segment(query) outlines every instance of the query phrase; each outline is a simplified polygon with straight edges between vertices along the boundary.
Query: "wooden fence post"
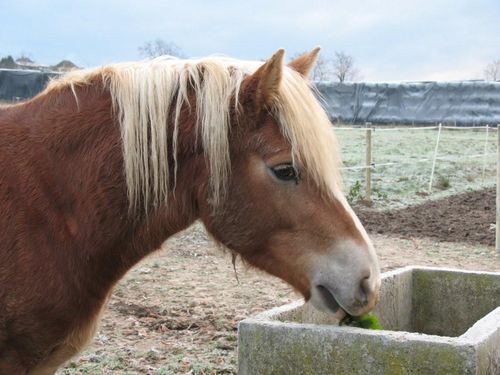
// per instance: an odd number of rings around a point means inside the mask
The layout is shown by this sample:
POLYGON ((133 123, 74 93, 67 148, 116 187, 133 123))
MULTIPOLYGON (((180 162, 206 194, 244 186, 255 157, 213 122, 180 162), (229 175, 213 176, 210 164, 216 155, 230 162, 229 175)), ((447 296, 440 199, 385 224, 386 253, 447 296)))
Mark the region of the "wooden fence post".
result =
POLYGON ((366 131, 366 194, 365 199, 369 202, 371 202, 372 180, 371 181, 372 163, 372 128, 367 128, 366 131))
POLYGON ((482 171, 482 183, 484 183, 485 175, 487 160, 488 143, 489 131, 489 124, 486 125, 486 130, 484 148, 483 164, 482 171))
POLYGON ((500 124, 497 124, 497 161, 496 196, 496 238, 495 245, 496 251, 500 253, 500 124))
POLYGON ((442 123, 439 123, 438 130, 437 138, 435 147, 433 160, 430 178, 428 190, 430 194, 432 192, 432 188, 434 175, 436 163, 438 152, 439 145, 442 127, 442 123))

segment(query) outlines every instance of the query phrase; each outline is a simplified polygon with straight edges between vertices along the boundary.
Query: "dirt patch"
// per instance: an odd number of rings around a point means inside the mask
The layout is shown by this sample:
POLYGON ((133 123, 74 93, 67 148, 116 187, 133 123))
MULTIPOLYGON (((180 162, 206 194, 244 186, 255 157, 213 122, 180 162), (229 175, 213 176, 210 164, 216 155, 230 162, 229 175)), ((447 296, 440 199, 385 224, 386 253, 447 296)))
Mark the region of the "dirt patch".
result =
MULTIPOLYGON (((90 347, 57 374, 232 374, 237 372, 237 324, 243 319, 268 309, 300 298, 289 286, 275 278, 237 264, 238 280, 236 280, 230 256, 217 249, 209 239, 201 225, 197 224, 166 242, 162 250, 149 257, 128 273, 115 289, 103 316, 100 328, 90 347)), ((463 243, 442 242, 425 238, 393 238, 376 234, 372 236, 383 271, 412 264, 417 265, 442 266, 464 269, 498 271, 500 267, 500 258, 493 247, 463 243)))
MULTIPOLYGON (((193 375, 232 374, 237 373, 237 325, 242 319, 300 298, 287 284, 275 278, 237 264, 238 281, 235 276, 230 255, 221 251, 211 242, 202 226, 198 223, 167 241, 161 250, 146 259, 129 272, 116 288, 103 315, 101 326, 90 347, 57 374, 189 374, 193 375)), ((494 210, 494 193, 490 190, 467 194, 388 213, 367 212, 358 210, 370 231, 383 271, 410 265, 423 265, 475 270, 500 271, 500 257, 493 247, 463 242, 443 242, 443 238, 452 241, 463 239, 477 243, 491 235, 489 228, 494 210), (467 230, 470 234, 459 233, 467 230)))
POLYGON ((418 205, 396 210, 379 212, 358 207, 355 210, 368 231, 372 233, 392 235, 397 235, 404 238, 419 237, 428 237, 451 242, 464 242, 484 244, 493 246, 495 242, 495 189, 486 189, 456 195, 442 199, 431 201, 418 205))

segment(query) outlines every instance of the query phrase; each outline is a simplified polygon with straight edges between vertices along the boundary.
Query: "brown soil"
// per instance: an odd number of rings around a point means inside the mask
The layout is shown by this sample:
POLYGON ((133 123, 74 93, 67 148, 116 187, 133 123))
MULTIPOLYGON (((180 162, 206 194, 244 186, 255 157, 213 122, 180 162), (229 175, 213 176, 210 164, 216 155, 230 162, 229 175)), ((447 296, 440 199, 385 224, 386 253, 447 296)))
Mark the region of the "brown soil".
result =
POLYGON ((429 201, 423 204, 391 211, 380 212, 364 209, 360 207, 356 210, 367 230, 373 233, 397 235, 405 238, 412 237, 430 237, 444 241, 478 243, 488 245, 495 245, 495 189, 486 189, 478 191, 474 191, 452 196, 444 199, 429 201))
MULTIPOLYGON (((152 255, 128 273, 115 290, 103 315, 101 326, 91 346, 57 374, 231 374, 237 372, 237 326, 239 321, 262 311, 300 298, 284 282, 254 270, 247 270, 237 263, 238 282, 229 256, 214 246, 199 223, 165 242, 162 250, 152 255)), ((475 244, 492 235, 488 225, 494 221, 489 215, 493 214, 492 191, 484 191, 446 199, 389 213, 359 211, 371 233, 383 271, 412 264, 449 267, 464 269, 500 271, 500 257, 493 247, 475 244), (453 241, 464 239, 475 243, 459 242, 443 242, 442 239, 453 241)))

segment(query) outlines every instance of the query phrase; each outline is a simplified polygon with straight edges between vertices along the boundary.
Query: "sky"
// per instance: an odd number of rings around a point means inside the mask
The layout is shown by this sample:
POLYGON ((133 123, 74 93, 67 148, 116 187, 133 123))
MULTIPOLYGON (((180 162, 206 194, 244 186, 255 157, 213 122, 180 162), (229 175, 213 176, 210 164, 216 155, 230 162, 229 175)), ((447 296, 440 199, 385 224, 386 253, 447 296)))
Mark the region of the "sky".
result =
POLYGON ((91 67, 111 62, 141 59, 138 48, 146 42, 159 38, 177 44, 186 56, 199 57, 217 53, 243 59, 265 59, 280 47, 286 48, 288 57, 320 45, 325 58, 331 58, 337 50, 352 55, 362 81, 399 81, 480 79, 487 64, 500 58, 500 0, 345 0, 315 1, 281 0, 269 1, 205 0, 157 1, 100 0, 70 1, 0 0, 0 56, 26 54, 40 64, 55 64, 64 59, 68 59, 83 67, 91 67))

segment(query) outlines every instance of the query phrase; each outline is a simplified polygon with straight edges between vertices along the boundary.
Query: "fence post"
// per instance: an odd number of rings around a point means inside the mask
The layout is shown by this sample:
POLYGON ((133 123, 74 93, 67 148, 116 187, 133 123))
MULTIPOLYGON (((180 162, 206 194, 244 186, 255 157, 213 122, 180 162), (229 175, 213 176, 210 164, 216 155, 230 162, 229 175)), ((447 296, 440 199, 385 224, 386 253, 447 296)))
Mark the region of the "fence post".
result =
POLYGON ((365 199, 369 202, 371 202, 371 193, 372 189, 371 185, 372 181, 371 182, 372 162, 372 128, 367 128, 366 131, 366 195, 365 199))
POLYGON ((500 253, 500 124, 497 124, 497 163, 496 196, 496 238, 495 245, 496 251, 500 253))
POLYGON ((487 151, 489 132, 489 124, 487 124, 486 127, 486 131, 484 147, 483 165, 482 172, 482 182, 484 183, 485 174, 487 159, 487 151))
POLYGON ((438 129, 438 133, 435 148, 432 166, 429 184, 429 188, 428 190, 430 194, 432 191, 432 187, 434 174, 436 162, 438 151, 438 147, 439 145, 441 132, 442 128, 442 124, 440 123, 439 122, 438 129))

